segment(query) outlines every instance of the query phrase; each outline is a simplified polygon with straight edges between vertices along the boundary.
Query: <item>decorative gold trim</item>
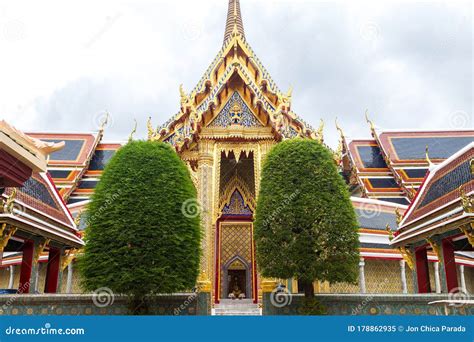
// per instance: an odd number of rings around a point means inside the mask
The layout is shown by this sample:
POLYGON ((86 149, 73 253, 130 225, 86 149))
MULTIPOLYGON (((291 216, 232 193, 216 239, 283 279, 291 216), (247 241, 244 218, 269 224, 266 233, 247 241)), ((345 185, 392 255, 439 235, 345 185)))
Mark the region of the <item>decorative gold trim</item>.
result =
POLYGON ((61 258, 61 270, 63 270, 74 260, 76 256, 79 252, 79 250, 74 248, 70 248, 61 258))
POLYGON ((431 238, 426 238, 426 240, 430 245, 435 253, 437 257, 439 262, 442 262, 442 254, 441 249, 438 243, 436 242, 431 238))
POLYGON ((474 228, 471 222, 471 226, 470 227, 467 225, 460 226, 459 228, 466 236, 468 240, 472 247, 474 247, 474 228))
POLYGON ((404 259, 411 270, 415 270, 414 265, 414 258, 413 254, 410 250, 403 246, 398 248, 403 258, 404 259))
POLYGON ((44 240, 44 241, 37 244, 34 249, 33 263, 35 266, 38 262, 41 255, 48 244, 50 243, 51 239, 48 238, 44 240))
POLYGON ((0 229, 0 253, 3 253, 4 248, 7 246, 8 242, 12 236, 16 233, 17 229, 16 227, 10 227, 7 231, 7 224, 5 223, 3 223, 0 229))
POLYGON ((17 193, 17 188, 13 188, 11 193, 8 197, 4 202, 2 209, 3 213, 12 214, 13 214, 14 208, 14 203, 17 193))
POLYGON ((400 212, 400 211, 398 207, 395 210, 396 220, 397 226, 398 224, 399 226, 402 221, 403 220, 403 216, 400 212))
POLYGON ((474 213, 474 197, 466 195, 466 194, 462 186, 460 186, 459 189, 461 201, 463 209, 466 213, 474 213))

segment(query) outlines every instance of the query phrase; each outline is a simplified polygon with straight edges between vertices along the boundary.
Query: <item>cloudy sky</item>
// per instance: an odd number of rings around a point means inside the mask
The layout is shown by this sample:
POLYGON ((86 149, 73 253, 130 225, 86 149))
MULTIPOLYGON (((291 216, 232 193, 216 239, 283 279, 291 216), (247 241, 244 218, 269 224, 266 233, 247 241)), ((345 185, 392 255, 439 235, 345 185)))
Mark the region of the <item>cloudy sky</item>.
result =
MULTIPOLYGON (((356 138, 370 136, 363 114, 366 108, 377 126, 388 129, 407 128, 446 129, 473 127, 473 28, 471 3, 458 1, 435 2, 419 1, 363 1, 240 0, 246 37, 256 53, 280 88, 284 91, 294 86, 292 109, 313 126, 317 126, 321 117, 325 120, 327 141, 333 146, 338 142, 333 120, 336 116, 347 135, 356 138)), ((144 136, 146 117, 151 116, 155 124, 161 124, 179 110, 179 83, 188 91, 194 87, 222 45, 227 7, 227 0, 107 1, 0 1, 0 116, 24 131, 60 131, 75 132, 96 130, 104 112, 109 111, 113 119, 106 131, 106 140, 125 140, 132 128, 134 117, 139 123, 139 135, 144 136)))

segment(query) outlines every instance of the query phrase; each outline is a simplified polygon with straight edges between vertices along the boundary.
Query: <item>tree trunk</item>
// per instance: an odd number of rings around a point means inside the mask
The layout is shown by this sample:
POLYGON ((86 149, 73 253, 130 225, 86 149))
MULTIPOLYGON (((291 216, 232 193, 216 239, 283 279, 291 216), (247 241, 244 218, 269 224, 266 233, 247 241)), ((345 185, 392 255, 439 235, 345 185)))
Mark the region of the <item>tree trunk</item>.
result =
POLYGON ((314 287, 312 282, 310 281, 303 281, 302 284, 304 291, 305 296, 308 300, 309 299, 314 297, 314 287))

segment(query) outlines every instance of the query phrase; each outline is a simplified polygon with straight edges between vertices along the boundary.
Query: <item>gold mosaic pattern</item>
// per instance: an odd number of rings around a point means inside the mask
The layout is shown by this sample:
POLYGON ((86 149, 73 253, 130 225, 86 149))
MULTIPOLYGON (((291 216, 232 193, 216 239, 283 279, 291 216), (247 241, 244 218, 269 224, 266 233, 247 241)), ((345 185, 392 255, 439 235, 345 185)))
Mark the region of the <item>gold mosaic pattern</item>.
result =
POLYGON ((231 224, 222 224, 221 227, 221 258, 220 256, 221 265, 225 265, 230 259, 237 255, 241 257, 250 265, 252 260, 251 255, 251 223, 233 223, 231 224))

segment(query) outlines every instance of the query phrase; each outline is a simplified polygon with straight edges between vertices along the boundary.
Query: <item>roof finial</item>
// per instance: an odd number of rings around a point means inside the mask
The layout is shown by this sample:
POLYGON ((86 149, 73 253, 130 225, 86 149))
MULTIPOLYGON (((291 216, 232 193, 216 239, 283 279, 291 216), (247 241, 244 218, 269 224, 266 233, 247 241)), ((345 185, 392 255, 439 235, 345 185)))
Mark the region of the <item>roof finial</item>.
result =
POLYGON ((342 129, 339 125, 337 120, 337 116, 335 119, 335 122, 336 128, 340 135, 341 139, 344 139, 344 133, 342 129))
POLYGON ((368 109, 366 109, 365 113, 365 117, 367 122, 370 126, 371 131, 374 132, 375 130, 375 126, 373 122, 373 121, 370 120, 368 114, 368 109))
POLYGON ((128 140, 129 143, 133 141, 133 136, 136 132, 137 130, 137 122, 135 118, 134 120, 135 124, 133 129, 130 134, 128 140))
POLYGON ((224 43, 230 38, 232 37, 234 30, 243 37, 245 37, 243 25, 240 8, 240 4, 239 0, 229 0, 228 9, 224 39, 224 43))
POLYGON ((324 141, 324 123, 323 119, 320 119, 320 124, 317 133, 317 138, 318 142, 322 144, 324 141))
POLYGON ((429 169, 431 169, 434 165, 431 160, 429 156, 429 147, 430 146, 426 145, 425 152, 425 158, 427 162, 429 165, 429 169))

